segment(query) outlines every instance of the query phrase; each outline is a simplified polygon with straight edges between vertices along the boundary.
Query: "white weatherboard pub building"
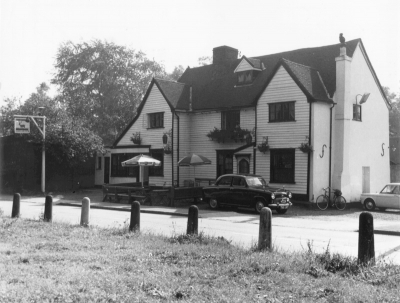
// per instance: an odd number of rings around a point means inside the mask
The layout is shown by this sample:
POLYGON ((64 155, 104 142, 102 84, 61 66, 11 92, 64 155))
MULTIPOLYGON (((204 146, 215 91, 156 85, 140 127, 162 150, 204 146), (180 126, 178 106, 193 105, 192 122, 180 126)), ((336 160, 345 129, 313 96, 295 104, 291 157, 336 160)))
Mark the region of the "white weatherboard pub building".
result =
POLYGON ((186 180, 197 178, 215 178, 226 173, 251 173, 263 176, 271 186, 283 186, 293 192, 295 199, 314 201, 322 192, 322 188, 330 185, 341 190, 347 201, 358 201, 362 192, 379 191, 390 178, 389 141, 389 114, 390 104, 387 100, 361 40, 357 39, 345 43, 297 50, 263 56, 238 58, 238 50, 227 46, 213 48, 213 64, 187 69, 177 82, 158 79, 152 80, 134 118, 116 140, 108 153, 97 158, 96 185, 140 181, 138 168, 123 168, 121 162, 139 154, 147 154, 162 161, 162 166, 149 169, 145 176, 151 184, 183 186, 186 180), (177 167, 177 161, 191 153, 197 153, 213 160, 211 165, 197 166, 195 171, 192 167, 177 167), (311 152, 300 149, 301 144, 310 146, 311 152))

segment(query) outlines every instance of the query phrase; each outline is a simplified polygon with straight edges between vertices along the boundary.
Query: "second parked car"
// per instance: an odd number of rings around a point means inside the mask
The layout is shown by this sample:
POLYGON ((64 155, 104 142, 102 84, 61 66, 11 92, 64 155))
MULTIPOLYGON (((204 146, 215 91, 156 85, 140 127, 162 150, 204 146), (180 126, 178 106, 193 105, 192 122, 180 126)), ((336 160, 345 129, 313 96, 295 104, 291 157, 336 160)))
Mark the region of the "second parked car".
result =
POLYGON ((367 210, 372 211, 377 207, 381 210, 392 209, 400 209, 400 183, 389 183, 378 193, 361 193, 361 203, 367 210))
POLYGON ((225 206, 249 208, 253 208, 258 213, 260 213, 263 207, 267 207, 281 214, 285 214, 292 204, 289 200, 292 196, 291 192, 284 189, 271 188, 261 176, 257 175, 226 174, 219 177, 214 185, 202 188, 205 201, 207 201, 212 209, 215 209, 221 206, 225 206))

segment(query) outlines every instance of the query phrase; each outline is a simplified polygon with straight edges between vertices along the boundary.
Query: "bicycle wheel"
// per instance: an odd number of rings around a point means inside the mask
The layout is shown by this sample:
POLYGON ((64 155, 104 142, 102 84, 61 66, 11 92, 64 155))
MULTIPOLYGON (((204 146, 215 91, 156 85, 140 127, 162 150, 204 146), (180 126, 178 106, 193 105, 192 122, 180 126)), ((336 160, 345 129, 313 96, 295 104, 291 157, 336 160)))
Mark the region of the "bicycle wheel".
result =
POLYGON ((329 198, 325 195, 321 195, 317 197, 316 201, 317 207, 321 210, 326 210, 329 204, 329 198))
POLYGON ((337 209, 340 210, 344 210, 346 206, 346 199, 342 196, 335 196, 335 198, 334 203, 337 209))

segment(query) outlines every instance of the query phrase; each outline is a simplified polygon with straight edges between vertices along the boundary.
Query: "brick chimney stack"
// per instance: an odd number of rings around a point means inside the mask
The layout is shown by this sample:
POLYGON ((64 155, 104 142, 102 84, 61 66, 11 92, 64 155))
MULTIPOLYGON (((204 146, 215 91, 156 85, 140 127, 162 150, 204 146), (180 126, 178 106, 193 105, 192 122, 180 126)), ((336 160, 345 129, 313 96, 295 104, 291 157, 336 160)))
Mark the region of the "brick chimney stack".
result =
POLYGON ((227 46, 221 46, 213 49, 213 64, 225 64, 237 59, 238 57, 238 50, 234 48, 227 46))

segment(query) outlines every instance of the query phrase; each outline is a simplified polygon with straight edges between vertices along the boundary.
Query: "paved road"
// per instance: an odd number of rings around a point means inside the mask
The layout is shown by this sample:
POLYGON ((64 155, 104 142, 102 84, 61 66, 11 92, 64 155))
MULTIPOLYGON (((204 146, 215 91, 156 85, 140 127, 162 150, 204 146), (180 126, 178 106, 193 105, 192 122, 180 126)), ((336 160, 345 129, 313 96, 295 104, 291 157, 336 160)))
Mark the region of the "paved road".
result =
MULTIPOLYGON (((273 214, 272 225, 272 235, 274 248, 284 252, 308 250, 308 242, 312 245, 314 251, 321 252, 329 248, 331 252, 338 252, 345 255, 357 257, 358 248, 358 219, 349 218, 337 222, 320 220, 288 217, 273 214)), ((238 246, 249 247, 257 243, 259 228, 259 216, 251 213, 240 213, 228 211, 199 211, 199 230, 208 235, 217 236, 222 236, 238 246)), ((169 236, 186 232, 187 219, 185 215, 188 209, 165 209, 164 214, 141 213, 141 232, 152 232, 169 236)), ((130 213, 126 211, 118 211, 99 209, 90 209, 90 225, 105 227, 122 227, 129 224, 130 213)), ((383 258, 400 265, 400 236, 375 234, 375 249, 377 258, 383 258)), ((66 222, 74 224, 80 224, 80 207, 59 205, 55 204, 53 208, 53 222, 66 222)), ((44 198, 29 198, 21 200, 21 217, 26 218, 39 218, 44 210, 44 198)), ((11 214, 12 203, 10 198, 0 197, 0 207, 6 215, 11 214)), ((142 211, 156 211, 163 212, 161 208, 148 208, 142 207, 142 211)), ((119 210, 130 210, 130 205, 118 205, 119 210)), ((376 227, 382 226, 388 222, 374 222, 376 227)), ((92 202, 92 206, 97 204, 92 202)))

